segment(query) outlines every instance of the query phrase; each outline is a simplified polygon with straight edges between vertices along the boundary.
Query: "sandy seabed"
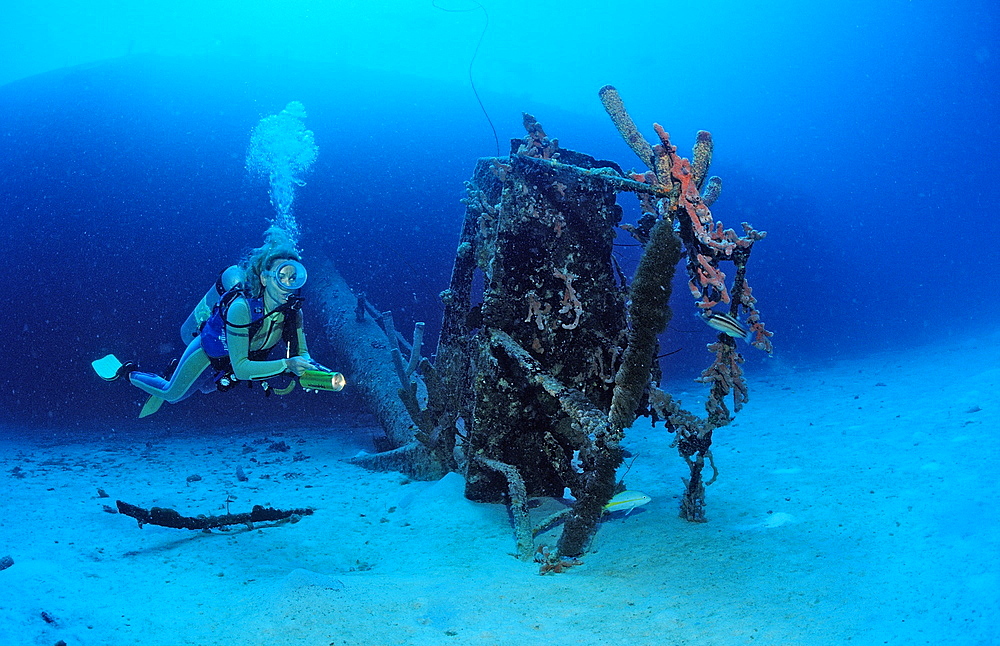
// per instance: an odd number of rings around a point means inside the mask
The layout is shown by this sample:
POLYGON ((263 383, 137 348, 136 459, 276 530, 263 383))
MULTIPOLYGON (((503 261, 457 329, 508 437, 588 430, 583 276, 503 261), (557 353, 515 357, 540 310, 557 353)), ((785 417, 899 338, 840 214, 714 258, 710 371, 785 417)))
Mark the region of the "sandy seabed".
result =
MULTIPOLYGON (((691 525, 676 517, 684 467, 664 430, 642 419, 628 434, 626 445, 635 458, 625 483, 652 496, 653 502, 629 515, 608 515, 579 567, 540 577, 538 564, 517 561, 506 507, 467 502, 457 473, 433 483, 362 471, 344 460, 370 444, 369 430, 313 428, 165 431, 126 437, 110 431, 89 435, 5 429, 0 437, 0 552, 15 563, 0 572, 0 645, 193 645, 583 644, 718 645, 935 644, 986 645, 1000 642, 1000 352, 995 338, 798 369, 777 362, 750 379, 751 400, 734 424, 717 432, 713 449, 721 476, 708 490, 708 523, 691 525), (246 512, 255 504, 316 509, 299 522, 207 533, 147 526, 106 510, 117 499, 145 507, 171 507, 190 515, 246 512), (289 445, 286 452, 268 450, 275 441, 289 445)), ((698 386, 692 384, 684 404, 697 409, 698 386)), ((537 544, 555 544, 556 531, 538 537, 537 544)))

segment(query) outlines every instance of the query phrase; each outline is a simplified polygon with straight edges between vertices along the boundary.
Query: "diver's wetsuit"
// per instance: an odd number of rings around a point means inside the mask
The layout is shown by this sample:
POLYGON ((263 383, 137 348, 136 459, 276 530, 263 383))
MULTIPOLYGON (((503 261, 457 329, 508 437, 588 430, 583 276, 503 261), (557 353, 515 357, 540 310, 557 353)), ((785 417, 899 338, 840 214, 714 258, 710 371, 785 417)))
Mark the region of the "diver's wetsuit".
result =
MULTIPOLYGON (((256 361, 250 359, 251 352, 272 350, 281 340, 286 315, 280 310, 264 315, 259 328, 252 339, 248 339, 248 327, 252 319, 246 298, 238 297, 230 304, 226 317, 226 340, 233 373, 238 380, 251 380, 262 379, 280 374, 286 370, 284 359, 256 361)), ((151 395, 172 403, 183 400, 198 390, 209 392, 215 388, 215 370, 211 369, 211 360, 203 347, 200 336, 191 341, 181 358, 169 381, 155 374, 133 371, 129 377, 132 384, 151 395)), ((301 324, 301 316, 297 316, 299 323, 296 332, 299 356, 311 362, 301 324)))

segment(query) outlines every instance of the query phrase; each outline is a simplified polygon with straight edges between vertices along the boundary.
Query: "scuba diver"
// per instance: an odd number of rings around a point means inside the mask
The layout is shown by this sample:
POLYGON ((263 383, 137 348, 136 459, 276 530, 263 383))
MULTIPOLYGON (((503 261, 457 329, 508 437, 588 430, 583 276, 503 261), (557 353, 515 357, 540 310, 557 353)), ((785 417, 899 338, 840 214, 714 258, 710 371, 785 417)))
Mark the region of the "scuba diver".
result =
MULTIPOLYGON (((139 371, 135 362, 122 363, 112 354, 92 363, 99 376, 111 382, 126 375, 132 384, 150 395, 139 416, 144 417, 157 411, 163 402, 177 403, 197 391, 227 390, 240 381, 261 381, 287 372, 299 377, 304 388, 339 391, 345 384, 344 376, 313 361, 309 354, 302 328, 301 299, 297 293, 306 281, 307 271, 300 261, 300 255, 282 229, 272 226, 265 235, 265 245, 250 252, 241 265, 227 268, 184 323, 180 332, 188 346, 167 378, 139 371), (286 347, 285 357, 269 359, 270 352, 283 340, 286 347)), ((294 382, 277 393, 286 394, 294 386, 294 382)))

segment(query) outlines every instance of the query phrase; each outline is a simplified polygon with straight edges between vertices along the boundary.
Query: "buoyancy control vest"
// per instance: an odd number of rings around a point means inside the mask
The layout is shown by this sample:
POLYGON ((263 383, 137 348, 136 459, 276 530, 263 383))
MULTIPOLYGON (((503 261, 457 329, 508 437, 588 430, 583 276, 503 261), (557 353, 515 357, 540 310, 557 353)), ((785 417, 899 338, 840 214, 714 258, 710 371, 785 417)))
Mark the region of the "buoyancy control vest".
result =
POLYGON ((223 294, 220 300, 215 306, 212 313, 202 326, 200 333, 202 348, 211 359, 228 358, 227 321, 228 309, 235 300, 240 297, 245 298, 249 308, 251 320, 247 327, 250 340, 259 331, 264 315, 264 304, 262 298, 246 297, 239 289, 234 289, 223 294))
MULTIPOLYGON (((200 331, 201 345, 216 370, 231 371, 227 334, 227 327, 246 328, 250 343, 260 330, 267 315, 280 311, 284 316, 281 339, 288 347, 288 356, 296 356, 299 352, 298 333, 301 299, 295 298, 272 312, 265 312, 263 297, 252 297, 247 295, 239 287, 225 292, 215 306, 211 315, 205 322, 200 331), (245 299, 249 308, 251 319, 248 325, 234 325, 228 321, 228 311, 233 302, 240 297, 245 299)), ((249 352, 249 359, 255 361, 266 360, 273 347, 249 352)))

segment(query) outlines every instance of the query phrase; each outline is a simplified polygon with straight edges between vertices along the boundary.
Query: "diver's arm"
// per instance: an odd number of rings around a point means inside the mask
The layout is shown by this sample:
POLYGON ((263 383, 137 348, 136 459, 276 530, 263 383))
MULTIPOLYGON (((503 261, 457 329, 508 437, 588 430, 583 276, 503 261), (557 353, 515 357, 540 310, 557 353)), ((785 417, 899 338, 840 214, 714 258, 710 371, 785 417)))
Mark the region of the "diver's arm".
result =
POLYGON ((227 315, 228 322, 226 335, 228 342, 229 355, 233 371, 238 380, 256 380, 274 376, 285 372, 289 367, 286 359, 254 361, 249 358, 249 328, 236 326, 249 326, 251 319, 248 304, 244 298, 236 298, 229 307, 227 315))
POLYGON ((301 322, 302 320, 301 310, 298 316, 299 324, 296 330, 298 348, 299 352, 298 356, 306 360, 312 366, 308 369, 316 369, 328 372, 335 372, 314 360, 309 353, 306 343, 306 340, 301 322))
POLYGON ((300 310, 297 317, 298 321, 298 325, 296 329, 297 344, 298 350, 298 355, 311 363, 314 363, 309 353, 302 325, 302 314, 300 310))

